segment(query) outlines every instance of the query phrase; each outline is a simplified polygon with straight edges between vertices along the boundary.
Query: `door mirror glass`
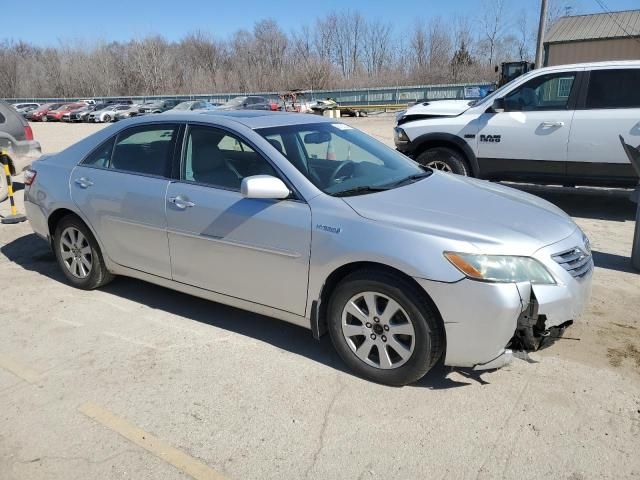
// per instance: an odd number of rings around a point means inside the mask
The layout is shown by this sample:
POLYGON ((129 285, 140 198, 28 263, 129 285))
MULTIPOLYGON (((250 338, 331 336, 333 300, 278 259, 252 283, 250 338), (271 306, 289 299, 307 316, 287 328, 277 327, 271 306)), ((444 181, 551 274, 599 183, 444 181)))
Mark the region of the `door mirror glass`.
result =
POLYGON ((246 177, 242 180, 241 187, 241 193, 246 198, 279 199, 284 199, 290 196, 290 191, 283 181, 278 178, 268 175, 256 175, 254 176, 246 177))

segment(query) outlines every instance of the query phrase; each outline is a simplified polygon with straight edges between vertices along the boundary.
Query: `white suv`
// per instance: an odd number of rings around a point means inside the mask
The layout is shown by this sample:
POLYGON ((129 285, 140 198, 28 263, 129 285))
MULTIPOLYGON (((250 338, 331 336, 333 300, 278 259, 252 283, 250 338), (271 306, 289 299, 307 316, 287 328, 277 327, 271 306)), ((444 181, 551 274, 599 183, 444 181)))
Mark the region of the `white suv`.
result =
POLYGON ((397 149, 429 167, 459 174, 494 180, 509 180, 568 185, 632 186, 638 183, 638 177, 620 145, 619 135, 623 136, 629 144, 640 144, 640 61, 617 61, 556 66, 535 70, 515 79, 481 100, 471 102, 464 100, 424 102, 411 107, 398 115, 394 138, 397 149))

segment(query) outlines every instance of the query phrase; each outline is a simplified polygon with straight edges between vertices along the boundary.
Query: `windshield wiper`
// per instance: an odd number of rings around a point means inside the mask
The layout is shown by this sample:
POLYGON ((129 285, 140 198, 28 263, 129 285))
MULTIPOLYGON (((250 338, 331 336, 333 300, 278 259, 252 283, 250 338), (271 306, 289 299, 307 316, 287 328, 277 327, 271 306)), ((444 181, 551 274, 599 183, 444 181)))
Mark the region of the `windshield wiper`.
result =
POLYGON ((330 194, 331 196, 338 197, 348 196, 355 195, 362 193, 372 193, 377 192, 384 191, 388 190, 388 187, 363 186, 358 186, 353 188, 342 191, 337 192, 330 194))
POLYGON ((428 170, 423 172, 411 175, 393 183, 387 185, 386 188, 393 188, 397 187, 417 181, 430 176, 432 174, 432 170, 428 170))

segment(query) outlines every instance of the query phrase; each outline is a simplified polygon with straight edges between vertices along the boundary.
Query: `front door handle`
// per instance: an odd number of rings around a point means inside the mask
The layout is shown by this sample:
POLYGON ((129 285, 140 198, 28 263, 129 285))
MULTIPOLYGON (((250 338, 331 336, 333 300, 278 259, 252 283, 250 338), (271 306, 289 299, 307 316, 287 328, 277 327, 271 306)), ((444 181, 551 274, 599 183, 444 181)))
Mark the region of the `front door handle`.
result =
POLYGON ((182 209, 190 208, 195 206, 195 203, 189 200, 185 197, 181 195, 176 196, 168 198, 168 201, 176 206, 177 208, 182 209))
POLYGON ((560 127, 564 126, 564 122, 560 121, 544 121, 546 122, 542 122, 541 126, 544 128, 547 128, 560 127))
POLYGON ((89 179, 85 177, 81 177, 74 180, 74 182, 82 188, 86 189, 87 188, 93 185, 93 182, 89 179))

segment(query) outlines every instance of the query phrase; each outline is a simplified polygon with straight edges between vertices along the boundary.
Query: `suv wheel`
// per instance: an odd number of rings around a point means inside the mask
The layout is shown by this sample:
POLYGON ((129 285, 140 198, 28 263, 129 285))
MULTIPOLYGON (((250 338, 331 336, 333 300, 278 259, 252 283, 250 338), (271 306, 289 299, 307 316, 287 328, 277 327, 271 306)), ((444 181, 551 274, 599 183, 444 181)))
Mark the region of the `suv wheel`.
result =
POLYGON ((426 374, 441 356, 443 343, 442 332, 435 313, 423 300, 423 296, 415 285, 397 276, 383 272, 364 270, 349 275, 337 286, 328 306, 328 328, 335 348, 346 364, 359 375, 379 383, 399 386, 415 382, 426 374))
POLYGON ((469 169, 465 158, 458 151, 445 147, 436 147, 428 149, 419 155, 416 160, 423 165, 436 170, 468 176, 470 175, 470 169, 469 169))
POLYGON ((113 279, 113 275, 106 269, 100 249, 90 230, 77 216, 69 215, 61 220, 56 229, 54 237, 54 251, 59 265, 69 282, 76 287, 87 290, 95 289, 104 285, 113 279))

